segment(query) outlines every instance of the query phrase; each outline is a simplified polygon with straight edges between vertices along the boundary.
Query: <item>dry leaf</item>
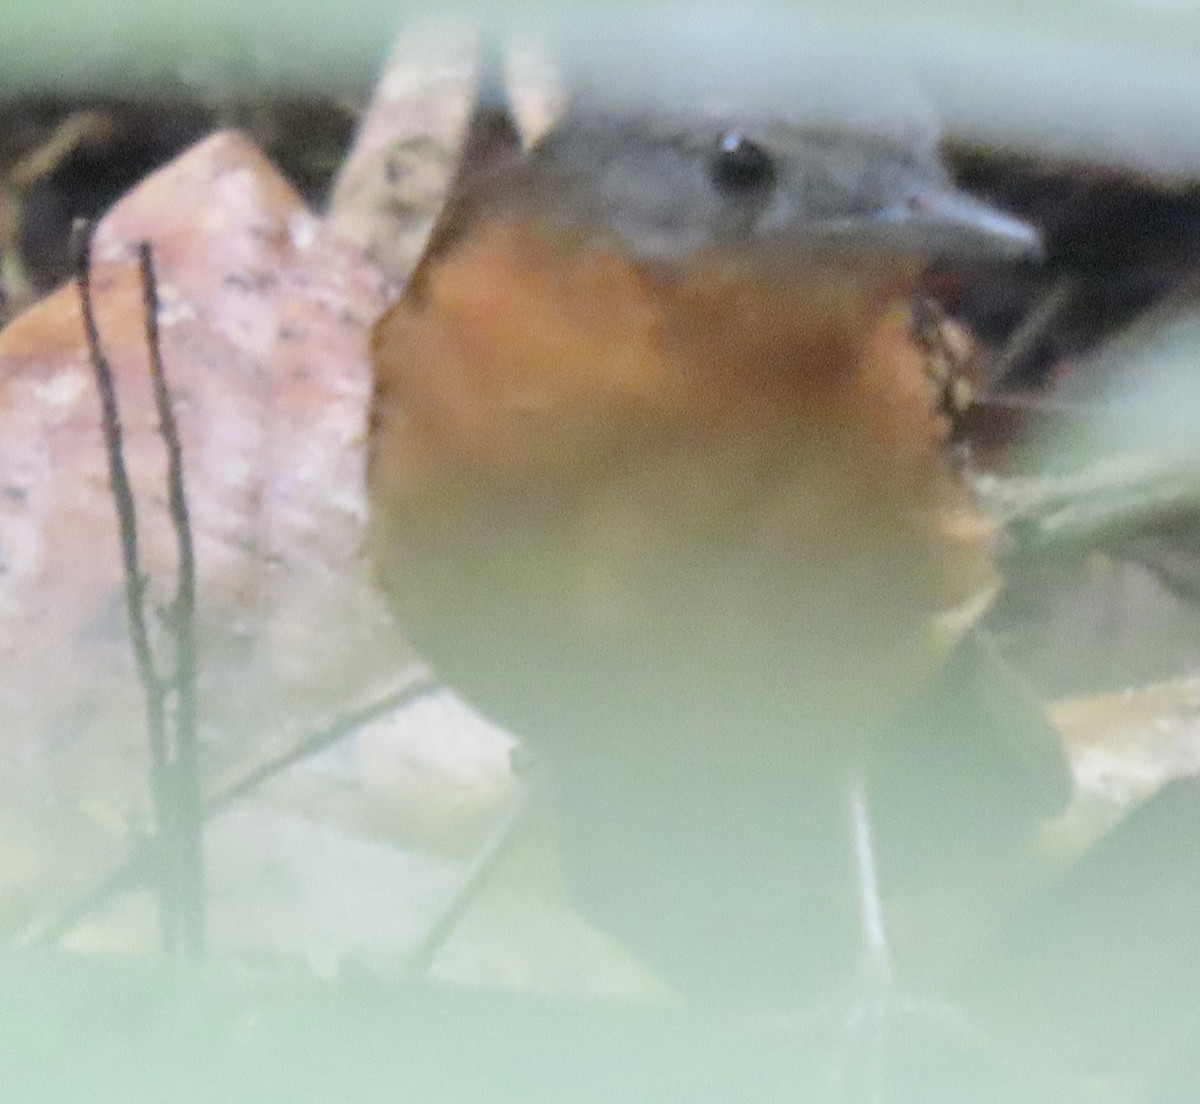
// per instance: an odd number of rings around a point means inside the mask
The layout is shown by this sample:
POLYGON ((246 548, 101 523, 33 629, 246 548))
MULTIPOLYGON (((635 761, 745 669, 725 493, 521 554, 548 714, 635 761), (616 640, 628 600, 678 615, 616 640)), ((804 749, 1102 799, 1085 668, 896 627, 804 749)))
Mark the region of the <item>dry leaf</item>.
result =
MULTIPOLYGON (((175 546, 165 508, 165 457, 153 410, 134 248, 144 238, 154 245, 160 283, 163 351, 183 437, 187 487, 198 558, 202 736, 207 779, 230 780, 338 711, 398 684, 414 662, 368 580, 360 549, 364 508, 361 450, 369 376, 365 358, 366 328, 380 305, 380 278, 353 250, 333 239, 265 159, 236 134, 210 138, 149 179, 118 204, 97 230, 93 279, 101 334, 118 382, 128 463, 138 501, 140 537, 156 627, 174 586, 175 546)), ((85 349, 76 288, 68 285, 16 320, 0 336, 0 467, 3 573, 0 577, 0 711, 6 743, 5 838, 11 840, 24 912, 36 913, 77 893, 118 860, 134 829, 147 826, 146 754, 141 691, 135 679, 127 638, 116 522, 99 427, 99 406, 85 349), (31 873, 30 848, 41 858, 31 873)), ((493 805, 506 768, 504 742, 476 728, 475 748, 490 744, 476 789, 493 805)), ((402 748, 421 768, 419 740, 402 748)))

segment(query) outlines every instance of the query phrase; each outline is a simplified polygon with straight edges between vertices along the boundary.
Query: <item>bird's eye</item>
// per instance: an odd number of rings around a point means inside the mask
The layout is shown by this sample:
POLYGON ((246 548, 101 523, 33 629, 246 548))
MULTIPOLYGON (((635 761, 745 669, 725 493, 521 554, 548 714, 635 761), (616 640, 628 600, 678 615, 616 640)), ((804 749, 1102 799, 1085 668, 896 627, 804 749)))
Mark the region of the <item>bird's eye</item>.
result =
POLYGON ((775 162, 770 153, 761 145, 735 131, 729 131, 721 137, 710 166, 710 178, 716 189, 728 194, 744 194, 763 191, 771 187, 775 179, 775 162))

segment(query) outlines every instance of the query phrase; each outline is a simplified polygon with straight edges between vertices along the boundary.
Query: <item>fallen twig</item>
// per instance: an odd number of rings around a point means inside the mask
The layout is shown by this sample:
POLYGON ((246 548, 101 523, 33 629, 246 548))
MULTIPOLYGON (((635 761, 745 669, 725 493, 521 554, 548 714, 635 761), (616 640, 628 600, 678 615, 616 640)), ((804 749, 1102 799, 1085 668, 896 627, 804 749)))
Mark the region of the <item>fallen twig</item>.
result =
POLYGON ((544 784, 542 768, 534 768, 529 777, 519 779, 516 795, 475 854, 465 874, 415 947, 406 958, 405 967, 412 976, 420 976, 429 969, 441 948, 456 929, 470 906, 511 846, 544 784))
POLYGON ((1077 290, 1077 281, 1065 275, 1059 279, 1041 296, 1014 331, 998 356, 989 374, 995 388, 1002 389, 1018 375, 1074 297, 1077 290))
MULTIPOLYGON (((202 805, 202 820, 207 823, 248 793, 294 764, 319 752, 370 723, 411 704, 438 687, 422 669, 415 669, 396 689, 363 705, 340 712, 327 723, 304 735, 287 751, 254 767, 214 794, 202 805)), ((15 941, 22 946, 47 945, 55 943, 116 897, 139 889, 153 878, 159 863, 156 840, 146 837, 138 843, 129 855, 90 890, 61 909, 57 914, 30 927, 15 941)))
POLYGON ((984 506, 1003 523, 1006 541, 1005 556, 1008 561, 1082 555, 1094 550, 1117 548, 1121 543, 1164 524, 1200 514, 1200 456, 1192 455, 1122 455, 1103 459, 1082 470, 1068 474, 1021 477, 979 476, 974 485, 984 506))

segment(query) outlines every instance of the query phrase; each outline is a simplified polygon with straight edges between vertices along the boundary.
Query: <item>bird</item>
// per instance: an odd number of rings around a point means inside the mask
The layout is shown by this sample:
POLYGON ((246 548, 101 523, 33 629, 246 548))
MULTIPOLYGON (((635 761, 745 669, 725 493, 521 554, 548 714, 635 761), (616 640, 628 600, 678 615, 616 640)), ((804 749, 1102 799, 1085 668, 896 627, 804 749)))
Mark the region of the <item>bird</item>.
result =
MULTIPOLYGON (((550 765, 569 891, 577 907, 689 999, 736 1009, 818 1001, 852 977, 889 974, 893 949, 882 900, 978 862, 984 836, 1021 840, 1069 794, 1069 775, 1058 739, 1027 701, 1011 711, 978 705, 1011 689, 992 648, 972 629, 997 591, 996 526, 981 513, 949 453, 950 420, 912 316, 931 259, 1024 261, 1039 252, 1035 229, 953 186, 927 127, 895 126, 826 95, 821 106, 779 88, 779 73, 803 70, 808 90, 825 88, 812 66, 677 64, 581 76, 560 120, 526 151, 514 142, 458 182, 413 274, 372 331, 373 392, 368 432, 369 550, 376 576, 406 633, 446 682, 550 765)), ((488 135, 511 134, 501 91, 483 97, 488 135)))

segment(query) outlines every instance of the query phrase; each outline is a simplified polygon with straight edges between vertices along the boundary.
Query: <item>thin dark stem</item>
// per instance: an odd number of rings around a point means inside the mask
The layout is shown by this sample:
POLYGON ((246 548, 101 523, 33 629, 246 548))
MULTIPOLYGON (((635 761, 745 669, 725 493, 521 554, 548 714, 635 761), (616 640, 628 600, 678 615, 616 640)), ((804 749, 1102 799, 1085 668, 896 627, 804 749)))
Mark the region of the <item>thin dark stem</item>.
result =
MULTIPOLYGON (((121 546, 127 616, 137 672, 145 694, 151 769, 151 791, 158 833, 163 833, 171 822, 170 765, 166 711, 166 687, 155 666, 145 611, 146 580, 140 564, 135 504, 123 449, 123 437, 112 370, 103 352, 95 316, 91 282, 92 225, 83 221, 76 223, 74 241, 74 267, 79 290, 86 341, 102 409, 102 427, 121 546)), ((176 945, 178 902, 171 870, 164 866, 159 869, 159 920, 163 948, 171 951, 176 945)))
POLYGON ((174 741, 171 772, 174 839, 169 842, 178 894, 180 931, 183 949, 190 957, 202 956, 205 940, 204 879, 202 840, 203 821, 200 792, 197 726, 197 664, 194 626, 195 616, 195 555, 185 490, 182 446, 163 364, 158 320, 159 304, 152 251, 149 242, 141 242, 138 251, 146 340, 160 432, 168 457, 168 505, 178 549, 177 588, 171 607, 171 629, 175 645, 175 668, 172 681, 175 694, 174 741))

